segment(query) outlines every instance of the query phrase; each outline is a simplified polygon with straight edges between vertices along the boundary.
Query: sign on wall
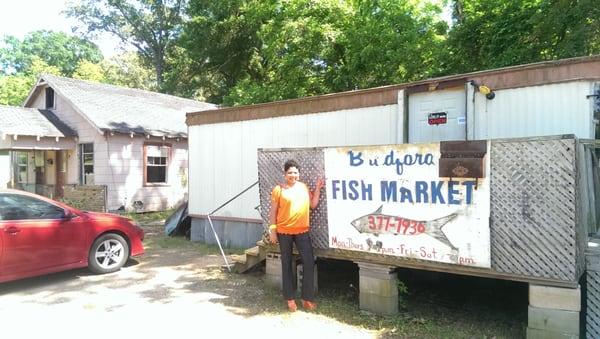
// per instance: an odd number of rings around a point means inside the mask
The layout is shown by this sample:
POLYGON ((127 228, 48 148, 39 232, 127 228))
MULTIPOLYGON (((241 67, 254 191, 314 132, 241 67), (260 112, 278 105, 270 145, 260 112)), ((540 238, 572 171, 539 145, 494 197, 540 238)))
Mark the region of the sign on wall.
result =
MULTIPOLYGON (((490 237, 489 226, 490 204, 490 190, 489 175, 483 178, 455 178, 439 177, 440 143, 376 146, 329 148, 324 149, 325 161, 329 238, 329 247, 335 248, 479 267, 490 267, 490 237)), ((485 173, 489 173, 489 151, 483 158, 485 173)))

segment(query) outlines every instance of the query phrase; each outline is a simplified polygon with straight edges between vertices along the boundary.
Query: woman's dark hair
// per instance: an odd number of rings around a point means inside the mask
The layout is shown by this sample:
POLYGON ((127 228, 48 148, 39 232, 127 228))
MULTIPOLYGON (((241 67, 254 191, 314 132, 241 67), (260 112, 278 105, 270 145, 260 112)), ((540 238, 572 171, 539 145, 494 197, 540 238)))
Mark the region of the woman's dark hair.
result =
POLYGON ((288 169, 292 167, 294 167, 299 170, 300 170, 300 168, 298 164, 295 160, 291 159, 289 160, 287 160, 284 165, 284 170, 286 173, 288 169))

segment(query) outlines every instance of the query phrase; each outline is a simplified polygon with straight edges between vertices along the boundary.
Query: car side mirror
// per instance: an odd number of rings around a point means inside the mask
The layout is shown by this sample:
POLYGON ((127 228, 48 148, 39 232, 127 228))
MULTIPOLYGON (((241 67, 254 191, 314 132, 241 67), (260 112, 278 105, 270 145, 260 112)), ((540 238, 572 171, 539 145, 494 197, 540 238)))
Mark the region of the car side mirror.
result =
POLYGON ((62 218, 63 220, 68 221, 76 217, 76 214, 75 214, 69 210, 64 210, 64 214, 62 218))

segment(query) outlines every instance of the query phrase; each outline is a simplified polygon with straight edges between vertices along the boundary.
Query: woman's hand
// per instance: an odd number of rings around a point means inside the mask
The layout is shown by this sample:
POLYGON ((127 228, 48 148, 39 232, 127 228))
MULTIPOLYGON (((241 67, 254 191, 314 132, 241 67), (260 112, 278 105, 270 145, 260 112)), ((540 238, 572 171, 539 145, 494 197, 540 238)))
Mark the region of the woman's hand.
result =
POLYGON ((324 187, 325 183, 324 179, 322 177, 318 177, 316 180, 315 187, 314 191, 310 193, 311 197, 310 198, 310 208, 312 209, 316 208, 319 202, 320 198, 321 189, 324 187))
POLYGON ((322 177, 318 177, 320 178, 317 178, 315 186, 315 190, 317 191, 321 189, 324 186, 325 182, 323 178, 322 177))
POLYGON ((278 242, 277 234, 275 230, 270 230, 269 233, 269 239, 272 244, 277 244, 278 242))

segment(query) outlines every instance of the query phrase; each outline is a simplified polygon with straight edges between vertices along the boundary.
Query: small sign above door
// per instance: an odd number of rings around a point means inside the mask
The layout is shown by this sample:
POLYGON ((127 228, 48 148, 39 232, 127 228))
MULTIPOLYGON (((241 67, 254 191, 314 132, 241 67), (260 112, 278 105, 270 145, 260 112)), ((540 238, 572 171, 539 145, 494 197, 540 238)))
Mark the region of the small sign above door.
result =
POLYGON ((446 124, 447 122, 447 112, 436 112, 434 113, 429 113, 428 116, 428 124, 431 125, 435 125, 446 124))

